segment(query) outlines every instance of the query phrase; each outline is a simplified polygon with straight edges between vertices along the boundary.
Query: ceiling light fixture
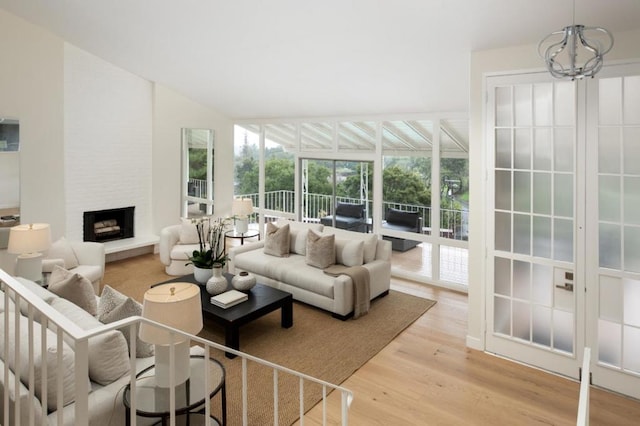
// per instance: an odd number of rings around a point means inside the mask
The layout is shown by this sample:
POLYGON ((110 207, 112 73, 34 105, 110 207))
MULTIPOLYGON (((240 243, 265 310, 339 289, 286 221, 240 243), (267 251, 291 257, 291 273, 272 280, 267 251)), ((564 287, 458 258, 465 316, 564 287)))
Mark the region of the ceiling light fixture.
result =
POLYGON ((573 4, 573 23, 559 31, 553 32, 541 40, 538 45, 538 53, 545 61, 546 66, 551 75, 556 78, 573 80, 588 77, 593 77, 603 67, 603 56, 612 49, 614 42, 612 34, 606 29, 599 27, 590 27, 575 24, 575 0, 573 4), (579 57, 587 59, 579 61, 579 57), (588 39, 587 34, 591 35, 588 39))

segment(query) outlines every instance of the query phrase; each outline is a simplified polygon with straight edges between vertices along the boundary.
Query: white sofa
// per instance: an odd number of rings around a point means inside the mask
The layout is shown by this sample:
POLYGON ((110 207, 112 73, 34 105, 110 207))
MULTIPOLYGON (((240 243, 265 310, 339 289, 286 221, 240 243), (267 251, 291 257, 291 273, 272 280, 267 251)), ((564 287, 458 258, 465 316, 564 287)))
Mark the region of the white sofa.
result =
MULTIPOLYGON (((113 426, 125 424, 125 408, 123 404, 123 391, 130 379, 130 359, 128 347, 125 337, 116 329, 89 339, 89 380, 90 392, 88 396, 89 416, 88 424, 95 426, 113 426)), ((47 416, 43 420, 41 400, 37 394, 32 398, 23 377, 19 377, 17 391, 15 387, 15 372, 10 369, 8 384, 4 382, 4 351, 0 351, 0 422, 4 417, 4 394, 8 389, 10 402, 9 411, 10 424, 16 424, 15 401, 20 399, 20 424, 28 424, 29 414, 34 415, 35 425, 58 425, 56 397, 57 390, 51 383, 55 368, 49 366, 57 366, 57 350, 55 333, 47 331, 48 373, 49 383, 47 416)), ((34 282, 18 277, 17 281, 60 313, 82 328, 89 330, 101 325, 99 321, 81 308, 47 290, 34 282)), ((73 387, 74 380, 73 371, 74 356, 72 345, 65 336, 62 355, 64 370, 63 377, 64 399, 68 402, 64 407, 64 426, 84 423, 74 421, 75 407, 73 387)), ((21 302, 20 306, 21 364, 23 371, 27 363, 26 345, 28 332, 27 305, 21 302)), ((141 371, 155 362, 154 356, 135 358, 135 371, 141 371)), ((4 330, 5 293, 0 290, 0 330, 4 330)), ((16 305, 11 299, 8 303, 10 325, 13 320, 16 305)), ((154 423, 158 419, 146 419, 138 417, 138 424, 145 425, 154 423)), ((204 354, 202 347, 195 346, 191 348, 191 354, 204 354)), ((34 326, 39 328, 39 313, 34 318, 34 326)), ((34 353, 35 363, 42 359, 34 353)), ((49 329, 56 328, 49 322, 49 329)), ((14 341, 12 334, 9 341, 14 341)), ((39 343, 34 350, 38 351, 39 343)), ((4 338, 0 344, 4 345, 4 338)))
MULTIPOLYGON (((281 222, 276 225, 281 226, 286 223, 290 224, 290 249, 288 257, 278 257, 263 253, 265 240, 233 247, 229 251, 229 273, 236 273, 246 271, 255 275, 258 282, 289 292, 297 300, 331 312, 335 318, 346 319, 351 315, 354 309, 354 294, 352 279, 346 275, 333 276, 325 274, 322 269, 311 266, 306 263, 305 249, 306 233, 309 229, 325 234, 335 234, 336 244, 340 241, 364 241, 363 266, 370 272, 370 299, 388 294, 391 274, 391 243, 381 239, 375 234, 356 232, 321 225, 297 222, 281 222)), ((340 263, 338 257, 338 253, 336 263, 340 263)))

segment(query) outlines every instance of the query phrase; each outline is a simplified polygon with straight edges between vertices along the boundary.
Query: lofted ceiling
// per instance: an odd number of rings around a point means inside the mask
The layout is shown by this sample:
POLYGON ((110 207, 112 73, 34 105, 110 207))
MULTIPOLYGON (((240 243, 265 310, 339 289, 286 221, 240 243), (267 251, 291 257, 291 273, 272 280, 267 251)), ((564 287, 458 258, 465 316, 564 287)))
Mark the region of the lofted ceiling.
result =
MULTIPOLYGON (((572 0, 274 0, 270 1, 252 0, 0 0, 0 8, 45 28, 74 45, 131 72, 169 87, 234 119, 289 117, 314 117, 447 111, 468 112, 470 51, 534 43, 547 34, 572 23, 572 0)), ((640 28, 640 0, 576 0, 576 23, 604 26, 615 33, 640 28)), ((367 130, 353 127, 350 131, 355 143, 367 130)))

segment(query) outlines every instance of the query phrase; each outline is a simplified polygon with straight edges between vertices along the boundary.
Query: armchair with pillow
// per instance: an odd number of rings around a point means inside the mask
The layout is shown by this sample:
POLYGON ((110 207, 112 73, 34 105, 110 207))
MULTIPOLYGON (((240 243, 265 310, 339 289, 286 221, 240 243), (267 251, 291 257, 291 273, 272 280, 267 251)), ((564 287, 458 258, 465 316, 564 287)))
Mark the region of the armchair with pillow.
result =
POLYGON ((72 273, 78 274, 88 279, 92 285, 96 295, 100 295, 100 285, 104 277, 105 265, 105 249, 103 243, 91 242, 83 242, 69 241, 64 237, 60 237, 51 247, 45 255, 42 264, 44 280, 46 284, 56 265, 72 273))
POLYGON ((195 250, 199 250, 199 239, 195 224, 189 218, 181 218, 180 224, 172 225, 163 228, 160 233, 159 250, 160 261, 165 265, 165 271, 168 275, 179 276, 185 275, 193 273, 193 265, 189 264, 189 257, 195 250))

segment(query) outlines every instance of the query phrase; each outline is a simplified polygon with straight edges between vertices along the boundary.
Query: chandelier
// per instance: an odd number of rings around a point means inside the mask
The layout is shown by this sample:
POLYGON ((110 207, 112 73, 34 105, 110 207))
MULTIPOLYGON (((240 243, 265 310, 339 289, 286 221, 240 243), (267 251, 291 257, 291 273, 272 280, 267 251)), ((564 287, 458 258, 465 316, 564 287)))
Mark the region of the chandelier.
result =
POLYGON ((614 40, 612 34, 606 29, 599 27, 589 27, 575 24, 575 0, 574 0, 573 9, 573 24, 548 35, 538 43, 538 53, 544 59, 547 69, 554 78, 574 80, 593 76, 603 67, 603 56, 612 49, 614 40))

